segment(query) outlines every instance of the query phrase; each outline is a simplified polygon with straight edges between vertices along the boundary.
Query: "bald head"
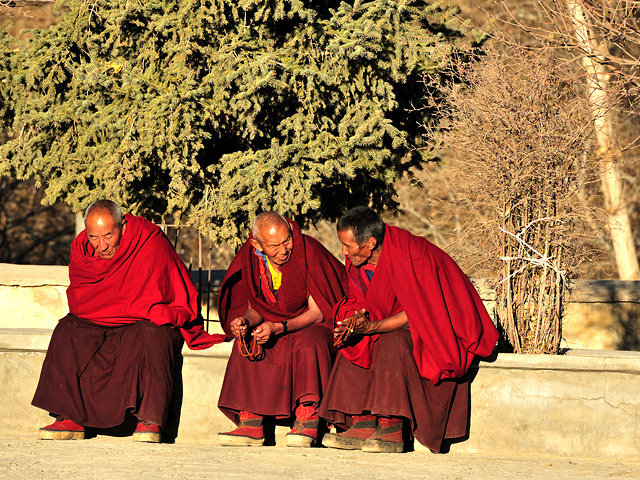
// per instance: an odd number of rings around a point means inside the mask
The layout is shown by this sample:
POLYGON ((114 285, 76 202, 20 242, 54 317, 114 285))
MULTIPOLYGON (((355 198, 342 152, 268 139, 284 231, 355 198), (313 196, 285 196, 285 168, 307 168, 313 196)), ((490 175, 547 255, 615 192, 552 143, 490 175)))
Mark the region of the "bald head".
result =
POLYGON ((271 229, 276 228, 279 226, 286 227, 290 232, 290 226, 286 219, 279 213, 272 211, 260 213, 255 219, 251 231, 252 235, 256 240, 261 241, 264 237, 264 233, 271 229))
POLYGON ((106 210, 110 214, 114 221, 117 227, 122 228, 124 219, 124 215, 119 205, 112 201, 108 200, 100 200, 94 202, 87 207, 84 214, 84 218, 85 226, 88 218, 93 211, 98 210, 106 210))
POLYGON ((119 247, 122 236, 126 228, 126 222, 121 220, 119 224, 117 215, 114 215, 113 211, 107 207, 99 205, 90 209, 85 216, 85 224, 88 240, 97 255, 103 259, 108 260, 113 259, 119 247))
POLYGON ((287 220, 279 213, 270 211, 259 214, 255 220, 252 229, 252 235, 251 244, 259 251, 265 254, 273 265, 283 266, 290 258, 293 247, 293 240, 291 228, 287 220))

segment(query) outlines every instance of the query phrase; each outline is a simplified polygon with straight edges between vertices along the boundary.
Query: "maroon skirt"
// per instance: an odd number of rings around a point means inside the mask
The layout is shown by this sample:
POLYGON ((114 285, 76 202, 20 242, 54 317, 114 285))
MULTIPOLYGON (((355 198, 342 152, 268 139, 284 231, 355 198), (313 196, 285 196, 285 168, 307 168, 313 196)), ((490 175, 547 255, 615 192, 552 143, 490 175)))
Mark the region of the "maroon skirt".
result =
POLYGON ((333 340, 332 332, 324 325, 313 325, 277 338, 274 343, 268 342, 265 346, 263 359, 254 361, 242 356, 238 349, 238 340, 234 341, 233 349, 229 359, 219 399, 218 406, 223 413, 235 423, 239 423, 239 411, 245 411, 264 416, 272 416, 279 419, 291 417, 298 401, 312 400, 317 401, 322 397, 330 375, 332 363, 331 347, 333 340))
POLYGON ((420 376, 412 354, 412 340, 408 328, 379 335, 373 346, 372 367, 367 369, 355 365, 339 354, 331 374, 328 387, 320 408, 320 416, 340 428, 348 428, 351 423, 351 416, 369 413, 373 415, 403 417, 409 421, 414 438, 434 452, 440 452, 444 438, 456 438, 465 436, 468 432, 469 398, 469 380, 463 379, 441 381, 437 386, 420 376))
POLYGON ((175 355, 179 354, 182 343, 180 332, 171 326, 158 326, 146 320, 117 327, 100 326, 71 314, 60 320, 53 333, 32 404, 57 415, 63 415, 83 426, 101 428, 117 427, 124 421, 126 411, 140 419, 164 426, 169 412, 173 390, 173 370, 175 355))

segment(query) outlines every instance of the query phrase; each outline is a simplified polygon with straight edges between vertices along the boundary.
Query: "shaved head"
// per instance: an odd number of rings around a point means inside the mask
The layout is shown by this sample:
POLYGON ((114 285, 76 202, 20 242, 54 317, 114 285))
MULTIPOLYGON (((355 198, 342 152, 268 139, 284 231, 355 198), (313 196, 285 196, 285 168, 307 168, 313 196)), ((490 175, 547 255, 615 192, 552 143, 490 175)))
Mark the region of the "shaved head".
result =
POLYGON ((285 217, 278 213, 273 211, 267 211, 269 212, 264 212, 258 215, 254 221, 251 232, 253 237, 261 243, 264 237, 264 232, 274 227, 277 227, 283 224, 290 232, 290 226, 285 217))
POLYGON ((112 201, 108 200, 99 200, 89 205, 85 211, 84 216, 85 227, 87 219, 91 213, 95 210, 105 210, 109 212, 115 223, 117 227, 122 228, 123 224, 124 216, 122 211, 119 205, 112 201))
POLYGON ((276 265, 280 267, 287 263, 290 259, 293 247, 293 235, 290 224, 283 216, 276 212, 271 211, 259 214, 255 220, 252 229, 252 237, 250 241, 254 248, 266 255, 272 265, 276 265))

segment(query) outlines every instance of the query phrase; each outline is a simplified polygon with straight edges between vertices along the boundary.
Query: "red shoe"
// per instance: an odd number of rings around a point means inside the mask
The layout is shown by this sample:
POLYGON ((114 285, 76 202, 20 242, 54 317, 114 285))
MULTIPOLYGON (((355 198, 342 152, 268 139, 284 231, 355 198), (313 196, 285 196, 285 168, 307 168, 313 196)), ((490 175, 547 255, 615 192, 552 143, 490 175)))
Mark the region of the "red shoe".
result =
POLYGON ((292 447, 310 447, 315 445, 317 441, 319 418, 317 411, 317 405, 299 405, 296 409, 296 419, 290 432, 286 434, 287 440, 287 446, 292 447))
POLYGON ((68 418, 62 416, 58 416, 55 422, 50 425, 39 429, 38 438, 48 440, 82 440, 85 436, 85 430, 83 426, 77 424, 68 418))
POLYGON ((150 422, 144 421, 139 420, 136 428, 133 434, 133 441, 142 442, 156 443, 160 443, 161 437, 161 430, 159 425, 150 422))
POLYGON ((330 433, 325 435, 322 442, 324 446, 332 448, 355 450, 363 448, 366 440, 376 433, 376 417, 372 415, 363 415, 361 416, 352 416, 353 424, 349 429, 342 433, 330 433))
POLYGON ((366 440, 362 448, 362 452, 379 453, 400 453, 404 451, 403 428, 403 419, 396 417, 378 417, 375 435, 366 440))
POLYGON ((240 421, 237 428, 229 432, 222 432, 218 433, 220 446, 261 446, 264 442, 263 421, 263 417, 246 411, 241 411, 239 415, 240 421))

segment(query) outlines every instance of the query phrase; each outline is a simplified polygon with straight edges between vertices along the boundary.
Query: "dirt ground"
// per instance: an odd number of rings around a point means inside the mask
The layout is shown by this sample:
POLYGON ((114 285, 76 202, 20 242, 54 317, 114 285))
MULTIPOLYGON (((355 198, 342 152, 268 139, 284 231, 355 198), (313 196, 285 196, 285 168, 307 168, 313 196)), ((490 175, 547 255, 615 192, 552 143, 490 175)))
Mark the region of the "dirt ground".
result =
POLYGON ((436 455, 426 452, 415 452, 400 454, 368 454, 358 451, 344 451, 322 448, 305 449, 280 447, 223 447, 215 445, 189 444, 155 444, 133 443, 130 437, 119 438, 102 436, 82 441, 38 441, 33 434, 14 437, 0 434, 0 479, 18 480, 74 478, 123 480, 132 478, 151 479, 277 479, 281 478, 304 479, 344 479, 355 478, 390 479, 536 479, 640 479, 640 463, 620 463, 604 460, 578 460, 543 458, 514 458, 455 453, 436 455))

